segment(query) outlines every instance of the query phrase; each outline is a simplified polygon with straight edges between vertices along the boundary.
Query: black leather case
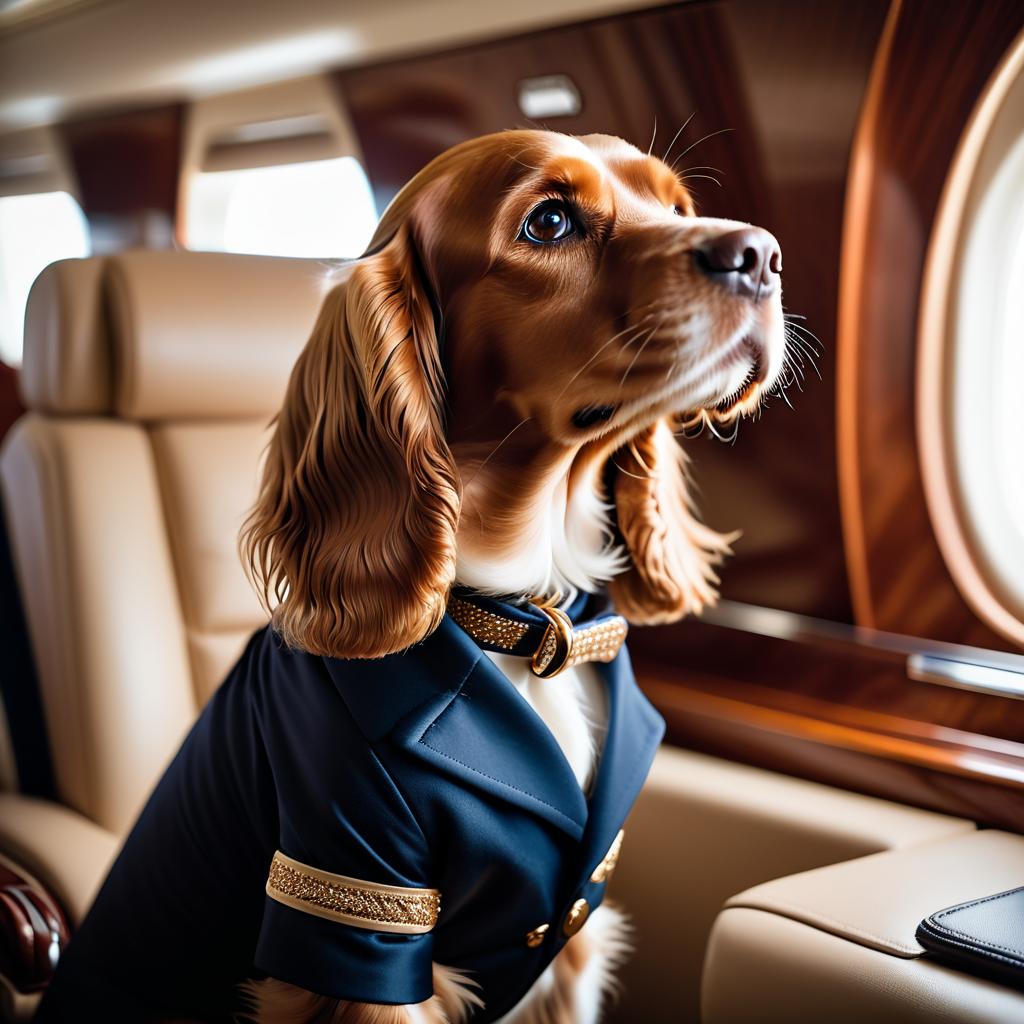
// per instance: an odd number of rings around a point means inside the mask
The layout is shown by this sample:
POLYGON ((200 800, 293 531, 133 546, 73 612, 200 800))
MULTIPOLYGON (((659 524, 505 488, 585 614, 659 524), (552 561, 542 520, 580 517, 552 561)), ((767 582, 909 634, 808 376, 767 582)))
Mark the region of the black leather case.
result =
POLYGON ((1024 886, 1016 889, 949 907, 925 918, 918 926, 916 936, 922 946, 950 965, 995 979, 1017 988, 1024 989, 1024 886))

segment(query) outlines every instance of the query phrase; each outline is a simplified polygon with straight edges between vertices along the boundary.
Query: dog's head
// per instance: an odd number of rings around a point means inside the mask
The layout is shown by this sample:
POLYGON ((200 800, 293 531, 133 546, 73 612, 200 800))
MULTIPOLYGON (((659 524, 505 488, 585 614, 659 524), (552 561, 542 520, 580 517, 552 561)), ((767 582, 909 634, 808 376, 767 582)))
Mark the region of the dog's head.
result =
POLYGON ((405 648, 430 632, 442 617, 458 565, 460 580, 494 591, 530 593, 549 585, 581 586, 608 578, 620 610, 636 622, 670 621, 713 598, 713 566, 726 541, 694 519, 686 493, 682 453, 672 435, 682 424, 727 424, 756 409, 785 360, 778 246, 770 234, 745 224, 696 217, 688 190, 667 165, 615 138, 518 130, 476 139, 444 153, 412 180, 387 209, 367 255, 352 264, 325 302, 311 339, 296 365, 270 448, 260 497, 243 537, 250 564, 276 606, 275 623, 289 643, 332 656, 374 657, 405 648), (602 502, 615 506, 605 527, 602 502))

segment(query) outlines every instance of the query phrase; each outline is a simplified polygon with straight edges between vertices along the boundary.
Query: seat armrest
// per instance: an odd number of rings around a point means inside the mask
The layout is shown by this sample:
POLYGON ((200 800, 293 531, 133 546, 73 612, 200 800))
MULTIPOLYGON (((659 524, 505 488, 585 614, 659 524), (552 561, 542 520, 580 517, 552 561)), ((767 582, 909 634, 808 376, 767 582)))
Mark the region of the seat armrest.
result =
POLYGON ((949 906, 1024 884, 1024 837, 996 831, 977 831, 900 850, 887 851, 763 883, 729 899, 725 906, 758 909, 788 917, 890 955, 911 959, 925 954, 915 935, 919 922, 928 915, 949 906))
POLYGON ((0 853, 30 874, 56 899, 73 929, 84 917, 121 844, 120 839, 73 810, 53 802, 0 792, 0 853))
POLYGON ((924 1024, 940 1019, 969 1024, 997 1024, 1024 1019, 1024 993, 943 965, 928 955, 915 936, 919 921, 945 907, 1018 886, 1024 881, 1024 837, 995 831, 977 831, 811 870, 762 884, 730 898, 714 924, 701 987, 704 1024, 731 1024, 742 1019, 763 1024, 809 1024, 826 1019, 836 1024, 871 1021, 875 1024, 924 1024))

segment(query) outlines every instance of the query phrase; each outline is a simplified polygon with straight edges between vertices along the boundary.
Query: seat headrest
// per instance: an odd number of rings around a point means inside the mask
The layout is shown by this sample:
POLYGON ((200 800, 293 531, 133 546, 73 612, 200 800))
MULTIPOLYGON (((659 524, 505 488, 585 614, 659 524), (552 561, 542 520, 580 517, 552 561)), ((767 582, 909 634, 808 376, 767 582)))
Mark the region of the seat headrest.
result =
POLYGON ((27 408, 47 413, 105 414, 111 412, 112 402, 110 342, 101 297, 102 259, 70 259, 51 264, 39 275, 32 286, 26 306, 23 359, 19 385, 27 408))
POLYGON ((34 284, 27 307, 22 387, 28 407, 51 413, 112 415, 139 420, 238 418, 273 414, 279 408, 291 367, 309 335, 334 269, 327 262, 229 254, 137 251, 104 258, 62 261, 47 268, 34 284))

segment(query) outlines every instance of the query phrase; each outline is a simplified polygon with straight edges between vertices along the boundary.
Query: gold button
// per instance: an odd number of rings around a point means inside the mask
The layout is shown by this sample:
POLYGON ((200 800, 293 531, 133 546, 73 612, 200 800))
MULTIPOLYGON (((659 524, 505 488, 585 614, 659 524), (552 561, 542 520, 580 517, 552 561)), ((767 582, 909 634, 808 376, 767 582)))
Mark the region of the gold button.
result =
POLYGON ((544 923, 527 933, 526 939, 526 943, 529 948, 537 948, 542 944, 550 927, 548 923, 544 923))
POLYGON ((595 883, 603 883, 609 880, 614 871, 618 861, 624 836, 624 830, 620 830, 602 861, 594 870, 591 876, 591 881, 595 883))
POLYGON ((568 912, 563 923, 563 932, 566 937, 572 937, 582 928, 589 914, 589 905, 585 899, 577 899, 568 912))

